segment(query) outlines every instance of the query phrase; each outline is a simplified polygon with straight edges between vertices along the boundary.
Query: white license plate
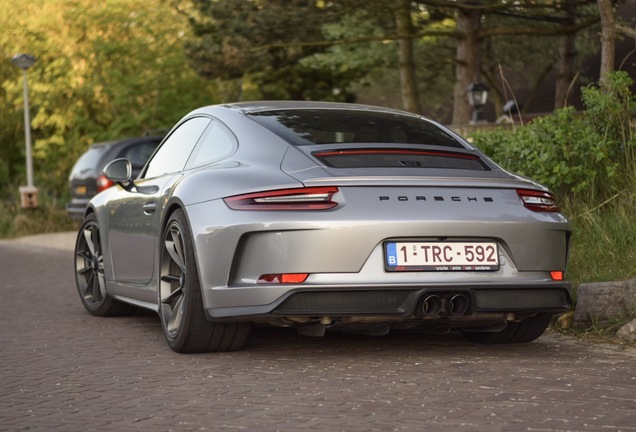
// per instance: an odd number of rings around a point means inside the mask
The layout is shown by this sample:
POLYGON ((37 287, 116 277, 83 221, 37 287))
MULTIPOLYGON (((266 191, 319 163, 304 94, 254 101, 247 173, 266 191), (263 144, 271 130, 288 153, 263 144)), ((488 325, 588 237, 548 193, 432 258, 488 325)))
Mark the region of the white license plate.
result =
POLYGON ((493 271, 499 269, 498 244, 494 242, 385 242, 385 266, 387 271, 493 271))

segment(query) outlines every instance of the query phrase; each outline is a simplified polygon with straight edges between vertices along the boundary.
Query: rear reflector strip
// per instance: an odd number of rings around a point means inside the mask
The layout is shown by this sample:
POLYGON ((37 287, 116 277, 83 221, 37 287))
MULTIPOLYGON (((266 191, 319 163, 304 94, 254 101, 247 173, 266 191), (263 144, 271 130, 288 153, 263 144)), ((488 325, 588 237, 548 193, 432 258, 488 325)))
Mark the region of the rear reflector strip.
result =
POLYGON ((309 274, 303 273, 294 273, 292 274, 269 274, 263 275, 258 279, 257 283, 262 284, 300 284, 304 282, 308 278, 309 274))
POLYGON ((564 272, 562 271, 552 271, 550 272, 551 278, 555 281, 563 281, 564 279, 564 272))

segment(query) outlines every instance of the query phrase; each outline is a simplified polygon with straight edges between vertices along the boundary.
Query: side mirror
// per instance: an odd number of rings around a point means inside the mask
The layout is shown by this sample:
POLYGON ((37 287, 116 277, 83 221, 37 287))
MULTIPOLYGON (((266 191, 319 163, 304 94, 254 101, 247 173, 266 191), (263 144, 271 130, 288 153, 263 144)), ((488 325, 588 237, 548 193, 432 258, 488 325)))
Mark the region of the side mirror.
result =
POLYGON ((130 161, 126 159, 115 159, 106 165, 103 170, 104 175, 110 180, 118 184, 124 188, 124 189, 129 190, 132 182, 132 166, 130 161), (124 185, 124 183, 128 183, 128 185, 124 185))
POLYGON ((155 185, 143 186, 139 186, 134 183, 132 176, 132 165, 130 161, 126 159, 115 159, 106 165, 103 170, 104 175, 110 180, 116 183, 129 192, 136 192, 144 194, 155 194, 159 189, 159 187, 155 185))

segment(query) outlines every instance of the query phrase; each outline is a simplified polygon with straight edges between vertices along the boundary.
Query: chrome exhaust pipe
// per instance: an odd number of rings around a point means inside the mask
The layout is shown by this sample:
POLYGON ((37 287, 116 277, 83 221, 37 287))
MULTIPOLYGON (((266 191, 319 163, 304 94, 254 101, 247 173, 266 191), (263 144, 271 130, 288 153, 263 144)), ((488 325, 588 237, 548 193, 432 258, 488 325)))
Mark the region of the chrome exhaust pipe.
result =
POLYGON ((437 315, 442 311, 443 307, 443 301, 439 296, 435 295, 428 295, 424 300, 421 305, 421 311, 424 315, 428 316, 432 316, 437 315))
POLYGON ((457 294, 452 296, 448 303, 448 313, 455 316, 463 315, 468 311, 470 303, 469 299, 466 295, 462 294, 457 294))

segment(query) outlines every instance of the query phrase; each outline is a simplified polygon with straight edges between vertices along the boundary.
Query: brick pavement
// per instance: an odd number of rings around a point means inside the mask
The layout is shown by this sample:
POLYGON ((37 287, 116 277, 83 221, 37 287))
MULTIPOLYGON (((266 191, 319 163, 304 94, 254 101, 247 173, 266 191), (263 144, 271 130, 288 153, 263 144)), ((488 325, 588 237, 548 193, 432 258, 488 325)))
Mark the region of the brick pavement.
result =
POLYGON ((303 338, 286 329, 255 329, 245 349, 235 353, 178 355, 165 345, 158 318, 149 312, 121 318, 98 318, 88 315, 81 306, 73 283, 72 254, 66 249, 35 248, 25 242, 0 242, 0 431, 233 431, 577 431, 636 431, 636 350, 582 343, 559 335, 548 335, 529 345, 483 346, 465 342, 456 335, 430 336, 415 334, 393 334, 380 338, 331 335, 321 339, 303 338))

